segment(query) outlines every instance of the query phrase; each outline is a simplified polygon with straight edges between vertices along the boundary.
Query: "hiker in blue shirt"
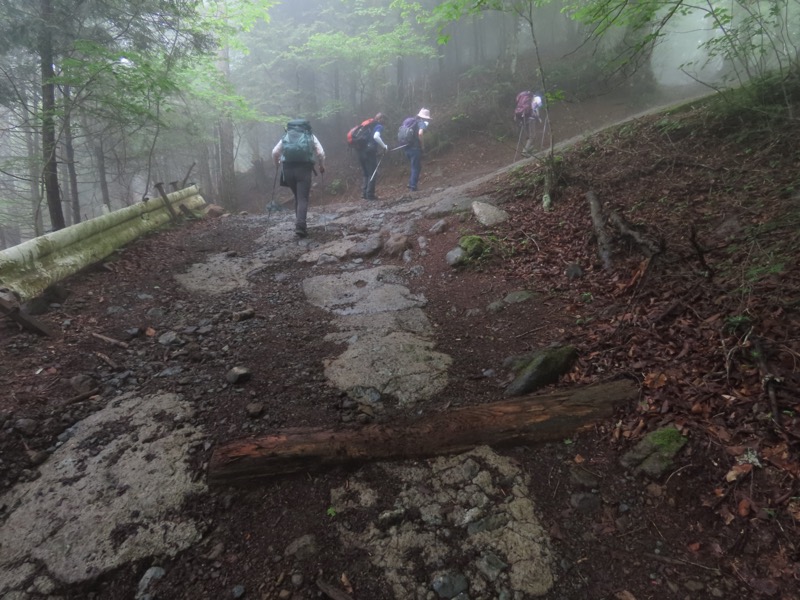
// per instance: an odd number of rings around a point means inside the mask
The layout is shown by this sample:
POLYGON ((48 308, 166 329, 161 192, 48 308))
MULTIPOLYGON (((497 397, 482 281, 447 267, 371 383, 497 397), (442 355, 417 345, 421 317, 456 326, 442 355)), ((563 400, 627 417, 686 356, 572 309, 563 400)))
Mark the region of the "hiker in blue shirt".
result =
POLYGON ((378 157, 379 152, 384 154, 388 149, 387 144, 383 141, 382 136, 385 120, 385 115, 379 112, 375 116, 371 124, 372 132, 369 139, 366 144, 356 146, 356 150, 363 174, 364 180, 362 191, 362 198, 368 200, 377 200, 375 192, 375 188, 377 176, 377 170, 379 162, 378 157))
POLYGON ((324 164, 325 156, 324 150, 319 141, 313 133, 309 121, 302 119, 287 122, 286 132, 273 149, 272 156, 274 164, 281 169, 280 185, 290 188, 295 198, 295 208, 296 214, 295 233, 297 237, 303 238, 307 237, 307 214, 311 185, 311 178, 312 172, 316 175, 315 162, 319 167, 320 173, 324 174, 325 170, 324 164))
POLYGON ((422 108, 416 117, 410 117, 404 121, 398 134, 398 141, 405 144, 404 152, 410 163, 411 172, 408 184, 409 191, 417 191, 419 178, 421 173, 422 163, 422 156, 424 149, 423 135, 429 124, 431 117, 429 109, 422 108), (404 130, 411 130, 407 138, 403 133, 404 130))

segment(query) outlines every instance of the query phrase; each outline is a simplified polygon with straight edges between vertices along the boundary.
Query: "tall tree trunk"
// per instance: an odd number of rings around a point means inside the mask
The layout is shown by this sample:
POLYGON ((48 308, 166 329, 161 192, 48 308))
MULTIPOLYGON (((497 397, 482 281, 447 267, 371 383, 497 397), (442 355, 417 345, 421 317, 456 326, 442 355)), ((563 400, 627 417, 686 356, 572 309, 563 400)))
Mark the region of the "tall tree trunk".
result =
POLYGON ((198 170, 201 184, 201 193, 205 196, 206 200, 216 197, 213 185, 213 180, 211 172, 211 166, 209 148, 208 144, 204 144, 201 146, 199 164, 198 170))
MULTIPOLYGON (((221 204, 228 209, 234 208, 235 196, 235 174, 234 141, 234 129, 232 120, 227 115, 223 115, 218 124, 219 142, 220 175, 219 186, 219 199, 221 204)), ((218 52, 217 66, 227 82, 230 80, 230 49, 226 46, 218 52)))
MULTIPOLYGON (((32 214, 35 236, 43 235, 44 231, 42 212, 42 200, 40 188, 41 182, 41 173, 39 160, 40 154, 40 150, 38 142, 38 136, 29 125, 25 130, 25 137, 28 156, 28 168, 29 188, 32 214)), ((35 121, 35 117, 37 112, 37 99, 35 94, 27 109, 28 114, 32 116, 31 121, 35 121)), ((27 94, 24 98, 27 102, 27 94)))
POLYGON ((94 145, 94 150, 98 177, 101 190, 102 202, 110 212, 111 211, 110 196, 107 178, 105 159, 105 152, 102 139, 99 135, 94 145))
POLYGON ((54 123, 55 103, 54 66, 53 68, 54 57, 52 35, 49 28, 53 22, 53 13, 51 0, 41 0, 41 9, 42 27, 39 38, 39 49, 41 61, 42 101, 42 137, 43 175, 50 218, 52 229, 57 230, 63 229, 65 225, 61 204, 57 170, 55 122, 54 123))
POLYGON ((67 85, 64 89, 64 103, 65 107, 64 118, 64 148, 66 165, 68 173, 68 177, 70 193, 72 222, 74 224, 81 222, 80 207, 80 203, 77 174, 76 170, 74 144, 71 115, 71 93, 70 89, 67 85))

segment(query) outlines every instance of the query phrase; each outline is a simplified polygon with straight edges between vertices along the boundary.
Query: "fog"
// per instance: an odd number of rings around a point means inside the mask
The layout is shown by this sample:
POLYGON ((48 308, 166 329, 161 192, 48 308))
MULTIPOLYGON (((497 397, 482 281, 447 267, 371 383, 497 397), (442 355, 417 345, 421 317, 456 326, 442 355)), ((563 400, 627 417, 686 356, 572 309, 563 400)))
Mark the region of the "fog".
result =
MULTIPOLYGON (((141 2, 135 35, 117 26, 121 13, 132 18, 125 3, 87 0, 77 12, 67 0, 54 0, 56 14, 42 30, 52 43, 55 79, 43 78, 40 68, 43 47, 18 33, 23 26, 40 27, 41 15, 21 0, 0 7, 5 68, 0 75, 0 247, 6 247, 54 228, 61 216, 66 225, 152 197, 155 182, 179 182, 189 175, 207 199, 231 210, 260 210, 266 190, 272 175, 269 154, 287 120, 299 117, 311 119, 341 177, 347 177, 344 135, 352 125, 380 110, 394 123, 426 106, 438 116, 436 135, 443 148, 458 142, 466 118, 474 129, 504 135, 518 90, 535 89, 545 94, 549 107, 584 105, 602 113, 602 103, 629 99, 631 113, 663 101, 718 88, 796 62, 794 39, 797 23, 792 10, 774 17, 734 10, 737 38, 764 45, 753 33, 768 27, 779 48, 768 48, 776 58, 757 62, 716 42, 727 34, 718 15, 702 11, 675 14, 661 27, 662 14, 653 15, 644 27, 604 21, 596 14, 580 23, 559 1, 540 6, 521 0, 503 2, 503 10, 441 15, 447 3, 364 0, 300 0, 281 2, 236 0, 169 17, 141 2), (46 110, 47 89, 56 91, 54 108, 46 110), (54 152, 47 152, 49 126, 55 137, 54 152), (642 43, 655 31, 656 44, 642 43)), ((571 133, 555 122, 551 124, 555 143, 571 133)), ((586 130, 598 124, 587 119, 586 130)))

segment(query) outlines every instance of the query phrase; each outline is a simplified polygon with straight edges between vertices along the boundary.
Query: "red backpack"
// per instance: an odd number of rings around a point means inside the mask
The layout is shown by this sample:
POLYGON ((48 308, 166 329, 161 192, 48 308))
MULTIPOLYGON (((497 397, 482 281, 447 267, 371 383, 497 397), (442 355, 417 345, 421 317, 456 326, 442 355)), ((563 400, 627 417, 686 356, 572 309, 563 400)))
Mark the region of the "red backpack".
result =
POLYGON ((364 121, 360 124, 352 128, 347 134, 347 144, 354 147, 364 147, 371 141, 374 129, 372 127, 375 122, 375 118, 371 118, 364 121))

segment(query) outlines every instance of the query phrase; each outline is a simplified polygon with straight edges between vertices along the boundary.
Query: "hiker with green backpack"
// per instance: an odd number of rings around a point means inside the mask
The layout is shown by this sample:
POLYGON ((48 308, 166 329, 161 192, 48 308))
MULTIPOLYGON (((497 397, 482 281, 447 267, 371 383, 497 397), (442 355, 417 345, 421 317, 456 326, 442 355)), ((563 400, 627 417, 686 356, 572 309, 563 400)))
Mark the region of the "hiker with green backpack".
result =
POLYGON ((324 174, 325 170, 324 165, 325 154, 322 146, 312 131, 309 121, 304 119, 297 119, 288 122, 286 126, 286 132, 272 150, 272 156, 275 166, 280 169, 280 185, 291 189, 295 199, 295 210, 296 214, 295 235, 301 238, 307 237, 307 214, 311 185, 311 178, 312 172, 316 175, 315 162, 319 167, 320 173, 324 174))
POLYGON ((430 110, 423 107, 415 117, 409 117, 404 120, 398 130, 398 138, 399 147, 403 147, 406 155, 410 162, 410 175, 408 185, 410 191, 417 191, 419 178, 421 173, 422 165, 422 156, 424 148, 423 139, 423 133, 427 128, 431 119, 430 110))

